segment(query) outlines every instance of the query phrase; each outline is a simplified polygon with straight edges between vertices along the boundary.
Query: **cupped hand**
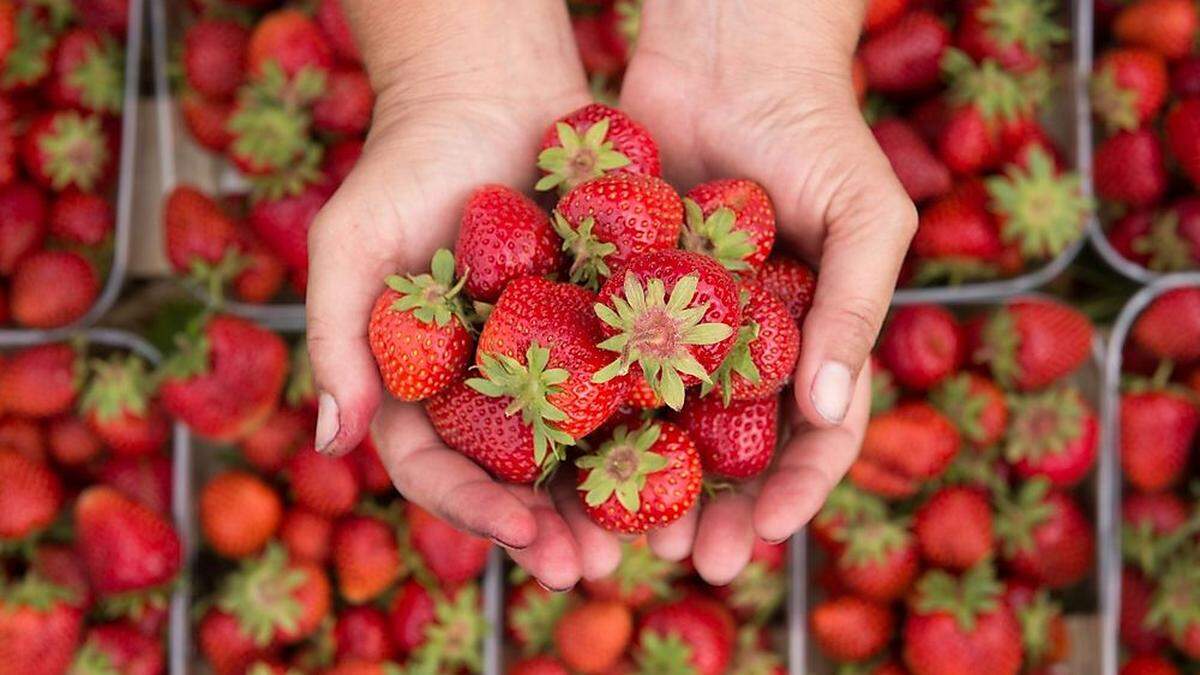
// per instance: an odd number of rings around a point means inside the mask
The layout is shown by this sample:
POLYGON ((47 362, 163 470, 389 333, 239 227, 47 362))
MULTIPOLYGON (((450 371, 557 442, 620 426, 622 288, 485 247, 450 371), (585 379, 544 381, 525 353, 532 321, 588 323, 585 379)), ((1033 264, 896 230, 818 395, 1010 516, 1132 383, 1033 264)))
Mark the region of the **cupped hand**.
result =
POLYGON ((360 161, 316 219, 309 233, 311 257, 307 304, 309 350, 320 397, 316 445, 320 451, 337 455, 353 449, 370 430, 393 481, 406 497, 461 528, 496 541, 548 588, 569 588, 583 575, 596 578, 610 573, 620 559, 618 542, 589 521, 570 488, 537 491, 496 482, 474 463, 441 443, 420 406, 385 399, 366 335, 370 311, 389 274, 425 271, 436 248, 453 247, 461 210, 471 190, 482 184, 533 185, 539 136, 557 116, 589 101, 562 2, 531 2, 512 9, 481 1, 473 12, 427 3, 404 16, 407 26, 394 26, 383 3, 347 3, 377 95, 374 121, 360 161), (409 54, 398 58, 394 43, 408 40, 409 54))
POLYGON ((666 177, 682 191, 703 180, 732 177, 750 178, 765 187, 776 207, 781 246, 820 268, 814 302, 803 326, 803 346, 794 380, 795 401, 787 415, 790 436, 766 475, 705 503, 676 524, 650 535, 651 546, 661 556, 678 560, 692 553, 697 572, 713 584, 729 582, 749 560, 754 535, 777 542, 799 530, 815 513, 855 459, 869 412, 868 356, 886 312, 903 257, 917 224, 916 212, 862 118, 851 85, 851 61, 862 19, 863 3, 834 0, 723 2, 716 0, 661 0, 644 5, 638 42, 623 85, 621 106, 649 129, 660 145, 666 177))

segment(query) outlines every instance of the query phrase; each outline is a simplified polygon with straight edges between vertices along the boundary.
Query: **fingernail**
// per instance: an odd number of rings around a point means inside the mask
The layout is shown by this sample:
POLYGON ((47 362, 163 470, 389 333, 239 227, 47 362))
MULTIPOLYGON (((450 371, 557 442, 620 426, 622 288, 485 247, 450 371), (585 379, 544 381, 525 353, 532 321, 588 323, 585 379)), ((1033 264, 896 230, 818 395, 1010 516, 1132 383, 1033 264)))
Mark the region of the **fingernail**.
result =
POLYGON ((851 395, 851 372, 844 364, 829 360, 820 366, 810 390, 811 400, 818 413, 827 421, 833 424, 840 424, 846 415, 851 395))
POLYGON ((519 546, 508 543, 499 538, 500 537, 492 536, 491 535, 490 540, 493 544, 509 550, 523 550, 526 546, 519 546))
POLYGON ((785 537, 777 539, 764 539, 769 544, 774 545, 778 545, 784 543, 790 539, 790 535, 785 537))
POLYGON ((324 454, 329 452, 330 447, 340 428, 338 406, 336 401, 329 393, 321 392, 318 401, 318 412, 314 443, 317 451, 324 454))
POLYGON ((540 586, 545 590, 552 593, 562 593, 568 591, 571 587, 559 589, 552 588, 544 583, 539 579, 534 578, 539 586, 540 586))

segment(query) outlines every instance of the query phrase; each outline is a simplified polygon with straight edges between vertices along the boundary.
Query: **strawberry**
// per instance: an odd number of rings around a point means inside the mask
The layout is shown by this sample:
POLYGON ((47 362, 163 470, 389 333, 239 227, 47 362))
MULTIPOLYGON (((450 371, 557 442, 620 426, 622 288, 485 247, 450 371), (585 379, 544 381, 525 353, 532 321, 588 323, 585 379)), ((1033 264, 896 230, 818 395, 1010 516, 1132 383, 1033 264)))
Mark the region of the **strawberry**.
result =
POLYGON ((287 464, 286 470, 295 503, 320 515, 335 517, 350 513, 359 497, 359 488, 351 460, 346 456, 335 457, 319 454, 309 442, 294 454, 287 464))
POLYGON ((1131 214, 1124 219, 1133 221, 1114 224, 1109 232, 1110 241, 1123 255, 1154 270, 1165 272, 1186 270, 1200 267, 1200 197, 1181 197, 1157 214, 1145 212, 1131 214), (1131 241, 1122 245, 1112 239, 1122 234, 1122 224, 1129 233, 1124 235, 1131 241))
POLYGON ((103 30, 115 35, 125 35, 129 21, 129 3, 122 0, 77 0, 74 5, 84 25, 103 30))
POLYGON ((617 173, 602 176, 582 182, 568 191, 557 204, 553 221, 554 230, 563 238, 562 248, 571 253, 570 280, 592 288, 596 288, 637 254, 675 248, 683 225, 684 208, 679 196, 669 184, 654 175, 617 173))
POLYGON ((331 187, 324 183, 308 185, 296 194, 261 199, 253 205, 246 220, 250 228, 268 248, 278 256, 290 270, 306 270, 308 262, 307 238, 309 226, 332 192, 331 187))
POLYGON ((327 77, 323 94, 315 101, 312 111, 313 126, 318 130, 338 134, 359 134, 365 132, 370 123, 374 102, 374 94, 365 72, 360 67, 334 69, 327 77))
POLYGON ((376 517, 350 515, 342 518, 336 523, 331 544, 333 551, 333 564, 336 571, 338 591, 345 600, 354 604, 364 603, 375 599, 388 590, 400 575, 403 568, 400 552, 393 527, 376 517))
MULTIPOLYGON (((583 583, 589 597, 596 599, 617 601, 635 610, 646 606, 651 602, 669 597, 673 593, 669 583, 682 572, 678 564, 659 558, 652 552, 644 539, 636 539, 622 544, 621 560, 616 569, 607 577, 600 579, 584 579, 583 583)), ((567 599, 557 593, 547 597, 567 599)), ((529 651, 536 651, 531 644, 529 651)))
POLYGON ((1177 675, 1181 672, 1173 662, 1163 655, 1157 654, 1140 653, 1135 654, 1126 661, 1119 671, 1119 675, 1177 675))
POLYGON ((712 256, 726 268, 732 271, 757 271, 770 254, 776 235, 776 222, 774 208, 765 190, 753 181, 742 179, 723 179, 697 185, 688 192, 684 202, 687 219, 681 242, 683 248, 712 256))
POLYGON ((473 460, 500 480, 515 483, 533 483, 543 472, 541 464, 535 461, 533 428, 519 416, 506 414, 513 400, 506 397, 496 398, 488 396, 466 385, 465 381, 458 380, 424 402, 425 410, 435 431, 446 445, 473 460))
POLYGON ((816 516, 811 522, 811 533, 815 541, 824 549, 832 553, 840 552, 844 548, 848 527, 866 522, 880 520, 887 514, 887 506, 882 499, 858 489, 850 481, 842 481, 832 490, 816 516))
POLYGON ((329 71, 333 65, 332 51, 316 22, 298 9, 278 9, 263 17, 256 25, 246 46, 245 66, 252 77, 261 75, 268 63, 275 63, 289 79, 304 70, 329 71))
POLYGON ((295 644, 313 635, 330 612, 331 600, 330 584, 323 570, 313 564, 289 560, 281 547, 271 545, 259 556, 243 560, 237 571, 224 577, 216 602, 218 610, 235 616, 238 627, 259 650, 275 644, 295 644))
POLYGON ((18 417, 0 418, 0 449, 12 451, 28 459, 41 463, 46 462, 46 441, 44 431, 37 420, 18 417))
POLYGON ((571 23, 578 52, 586 73, 595 78, 608 78, 619 74, 625 65, 625 53, 619 49, 625 46, 614 44, 610 23, 605 21, 603 13, 583 15, 576 14, 571 16, 571 23))
POLYGON ((1197 578, 1200 574, 1200 550, 1192 541, 1169 561, 1167 568, 1162 574, 1152 600, 1146 620, 1149 627, 1163 631, 1173 646, 1189 660, 1200 660, 1200 620, 1196 619, 1195 609, 1200 601, 1197 590, 1197 578))
POLYGON ((942 487, 927 499, 915 513, 913 530, 923 558, 933 565, 957 571, 967 570, 991 556, 994 551, 993 520, 990 502, 983 492, 969 487, 942 487))
POLYGON ((235 21, 213 18, 201 18, 190 25, 184 35, 182 65, 187 84, 190 88, 204 97, 216 100, 226 100, 232 98, 243 83, 246 75, 243 65, 251 32, 235 21))
POLYGON ((1200 424, 1200 410, 1190 396, 1170 387, 1156 388, 1139 387, 1121 394, 1120 403, 1120 425, 1119 450, 1123 477, 1131 484, 1140 489, 1154 491, 1166 489, 1182 480, 1200 424))
POLYGON ((619 356, 595 376, 595 380, 603 382, 625 374, 635 363, 651 389, 676 411, 682 407, 685 386, 710 380, 709 376, 729 353, 736 340, 734 328, 741 325, 741 313, 736 285, 727 271, 711 258, 686 251, 658 251, 635 256, 624 266, 621 278, 611 277, 600 291, 596 311, 602 322, 603 333, 610 338, 597 345, 603 349, 618 352, 619 356))
POLYGON ((990 314, 978 328, 977 348, 972 355, 973 362, 988 366, 997 382, 1003 387, 1027 391, 1040 388, 1072 373, 1088 359, 1092 349, 1093 327, 1083 314, 1063 304, 1046 299, 1025 298, 1010 301, 990 314))
MULTIPOLYGON (((553 646, 554 631, 564 613, 573 605, 575 598, 568 594, 548 591, 534 580, 528 580, 510 590, 506 597, 505 620, 508 634, 525 655, 545 652, 553 646)), ((619 600, 604 593, 594 595, 589 591, 589 595, 599 600, 619 600)), ((647 562, 660 560, 652 555, 647 555, 647 562)), ((641 581, 634 579, 633 584, 641 581)), ((623 557, 622 565, 626 564, 623 557)))
POLYGON ((447 249, 439 249, 432 258, 431 273, 402 277, 394 274, 386 279, 388 287, 377 299, 371 314, 368 330, 369 343, 387 389, 394 397, 407 401, 418 401, 437 394, 461 376, 470 357, 472 345, 463 303, 459 295, 467 277, 454 278, 454 257, 447 249))
POLYGON ((1166 292, 1156 298, 1142 313, 1135 322, 1131 331, 1131 337, 1135 344, 1155 357, 1178 362, 1185 362, 1200 359, 1200 288, 1178 288, 1166 292))
POLYGON ((330 519, 301 507, 292 507, 285 514, 279 528, 278 538, 286 549, 291 559, 320 565, 327 561, 330 551, 333 525, 330 519))
POLYGON ((52 58, 51 73, 44 87, 44 96, 53 106, 61 108, 75 108, 100 114, 120 114, 123 101, 124 60, 123 49, 111 36, 90 28, 73 28, 66 31, 59 39, 52 58))
POLYGON ((388 622, 391 640, 399 654, 409 654, 418 650, 426 641, 426 631, 433 621, 436 609, 436 602, 428 590, 415 580, 409 580, 400 586, 388 605, 388 622))
POLYGON ((1143 47, 1157 52, 1169 60, 1180 58, 1191 52, 1198 25, 1197 8, 1188 0, 1136 0, 1119 11, 1112 24, 1112 31, 1118 42, 1125 45, 1143 47))
POLYGON ((1200 134, 1200 99, 1191 99, 1178 102, 1167 115, 1164 128, 1167 145, 1185 175, 1189 178, 1193 185, 1200 186, 1200 144, 1197 140, 1197 134, 1200 134))
POLYGON ((7 585, 0 597, 0 661, 5 675, 32 675, 67 672, 79 642, 83 626, 83 611, 71 602, 73 593, 41 579, 35 574, 28 574, 18 582, 7 585))
POLYGON ((429 570, 443 587, 456 588, 479 576, 485 567, 491 545, 487 540, 464 533, 410 502, 406 506, 405 513, 409 528, 409 542, 429 570))
POLYGON ((869 0, 864 21, 864 30, 868 33, 875 32, 890 25, 905 14, 911 4, 909 0, 869 0))
POLYGON ((240 269, 230 282, 235 297, 243 302, 261 304, 269 301, 279 293, 284 283, 287 271, 282 261, 257 238, 253 233, 246 229, 240 229, 237 234, 237 258, 240 269))
POLYGON ((732 400, 748 400, 774 397, 791 380, 800 349, 800 334, 783 301, 757 281, 747 280, 739 284, 743 305, 742 310, 743 322, 739 329, 734 347, 712 376, 712 385, 704 384, 700 393, 705 396, 715 387, 720 389, 722 400, 727 404, 732 400))
POLYGON ((751 551, 750 561, 728 586, 714 588, 714 595, 724 603, 738 619, 760 624, 765 622, 781 608, 787 596, 788 581, 785 568, 789 545, 784 542, 772 543, 755 537, 751 551))
POLYGON ((63 501, 63 490, 57 475, 46 466, 10 450, 0 450, 0 497, 0 543, 21 540, 49 526, 54 520, 63 501))
POLYGON ((625 652, 632 638, 633 620, 629 607, 614 601, 591 600, 569 610, 563 615, 554 629, 554 644, 559 657, 568 668, 585 673, 601 673, 610 670, 625 652))
POLYGON ((993 59, 1006 69, 1016 72, 1027 72, 1043 65, 1055 47, 1069 39, 1070 33, 1055 21, 1052 15, 1057 9, 1056 3, 1049 0, 971 0, 965 6, 955 34, 955 45, 976 60, 993 59))
POLYGON ((945 279, 953 283, 997 276, 1000 272, 1000 260, 1005 251, 998 225, 983 201, 963 190, 957 189, 920 209, 918 228, 913 238, 911 250, 917 261, 916 282, 921 283, 945 279))
POLYGON ((700 455, 705 473, 736 479, 751 479, 767 468, 775 452, 779 404, 777 396, 756 400, 734 401, 727 404, 714 396, 689 400, 682 409, 671 417, 693 440, 700 455))
POLYGON ((1043 668, 1064 662, 1070 654, 1070 637, 1061 605, 1051 599, 1047 589, 1037 587, 1022 580, 1008 580, 1003 596, 1005 601, 1013 610, 1021 627, 1023 654, 1027 666, 1043 668))
POLYGON ((1044 475, 1055 487, 1066 488, 1076 485, 1089 473, 1096 460, 1099 434, 1097 416, 1077 388, 1063 387, 1012 397, 1010 405, 1011 414, 1009 431, 1004 446, 1004 455, 1019 477, 1027 479, 1044 475))
POLYGON ((246 320, 227 315, 214 315, 179 337, 178 351, 164 365, 164 377, 160 386, 160 397, 166 411, 184 422, 197 434, 213 440, 230 441, 240 439, 261 425, 275 408, 285 379, 288 362, 287 348, 279 336, 246 320))
POLYGON ((51 204, 47 220, 48 230, 50 235, 66 243, 92 247, 98 247, 108 240, 114 229, 114 216, 112 207, 104 197, 87 193, 72 188, 57 195, 51 204))
POLYGON ((974 373, 963 373, 947 379, 931 394, 931 403, 956 426, 963 439, 978 449, 992 447, 1004 436, 1008 427, 1009 407, 1004 394, 988 377, 974 373))
MULTIPOLYGON (((488 626, 481 613, 478 589, 473 585, 467 585, 455 591, 448 597, 439 592, 424 617, 410 615, 414 613, 396 612, 397 605, 393 605, 393 637, 401 652, 410 654, 408 664, 419 672, 453 673, 463 671, 478 672, 482 670, 482 640, 488 626)), ((398 602, 404 595, 403 589, 393 602, 398 602)), ((410 582, 408 588, 420 586, 410 582)))
POLYGON ((266 483, 252 474, 240 471, 226 471, 215 476, 204 485, 200 495, 199 508, 200 527, 206 541, 218 554, 228 558, 244 558, 258 553, 275 534, 282 518, 282 502, 278 494, 266 483))
POLYGON ((0 275, 11 275, 19 262, 32 253, 40 249, 46 233, 47 209, 46 200, 39 188, 30 183, 15 181, 6 185, 0 185, 0 275))
POLYGON ((0 65, 1 67, 12 49, 16 39, 15 30, 15 23, 16 9, 10 1, 4 0, 0 5, 0 65))
POLYGON ((845 595, 823 601, 809 611, 809 626, 818 648, 827 656, 839 662, 864 661, 873 657, 884 650, 893 637, 895 629, 895 618, 889 607, 883 604, 851 595, 845 595))
POLYGON ((732 618, 724 607, 713 600, 693 595, 651 608, 643 614, 638 624, 635 657, 644 672, 668 673, 675 672, 692 672, 698 675, 718 675, 725 672, 732 657, 735 635, 735 626, 732 618))
POLYGON ((1123 130, 1130 131, 1135 130, 1154 118, 1165 101, 1168 85, 1168 77, 1165 59, 1156 52, 1135 48, 1119 48, 1106 51, 1096 63, 1090 84, 1093 106, 1097 115, 1106 125, 1110 131, 1123 130))
POLYGON ((358 446, 349 454, 355 466, 360 486, 365 493, 375 495, 390 495, 394 493, 395 488, 371 436, 368 434, 358 446))
POLYGON ((812 302, 816 284, 815 275, 810 267, 786 255, 777 253, 765 261, 757 277, 761 284, 781 299, 798 327, 802 328, 804 319, 812 302))
POLYGON ((319 0, 316 7, 314 17, 333 50, 340 59, 356 63, 361 62, 361 55, 351 32, 343 10, 341 6, 341 0, 319 0))
POLYGON ((894 311, 880 341, 878 353, 888 370, 902 386, 917 390, 928 390, 956 372, 963 362, 963 342, 957 320, 944 308, 933 305, 918 305, 899 308, 894 311))
POLYGON ((1002 497, 998 505, 996 531, 1001 544, 1001 553, 1014 573, 1033 582, 1053 588, 1066 588, 1084 579, 1092 570, 1095 545, 1093 527, 1080 507, 1068 494, 1052 490, 1050 481, 1039 478, 1024 483, 1015 495, 1002 497))
POLYGON ((560 249, 562 241, 555 232, 545 212, 534 202, 523 194, 503 185, 489 184, 477 188, 470 196, 464 208, 454 252, 455 271, 459 278, 466 280, 465 290, 472 299, 494 304, 509 282, 523 275, 544 276, 554 274, 562 266, 563 258, 560 249))
POLYGON ((903 597, 908 591, 919 570, 918 548, 914 538, 902 521, 891 521, 880 518, 871 518, 861 522, 847 523, 838 538, 844 545, 835 557, 835 568, 838 580, 850 592, 878 602, 888 603, 903 597))
POLYGON ((46 444, 48 452, 56 464, 62 467, 76 469, 82 469, 93 460, 100 456, 103 449, 100 439, 96 436, 82 419, 72 415, 66 415, 50 420, 46 427, 46 444))
POLYGON ((540 153, 537 160, 538 168, 545 174, 537 183, 537 190, 549 190, 556 187, 563 191, 569 190, 585 180, 616 171, 648 175, 657 177, 661 175, 661 162, 657 144, 644 127, 621 111, 599 103, 593 103, 578 109, 559 119, 543 134, 540 153))
POLYGON ((91 364, 91 377, 81 396, 80 409, 89 427, 117 456, 144 456, 159 452, 165 445, 170 434, 170 422, 153 396, 152 375, 146 371, 146 362, 135 356, 122 357, 115 356, 106 361, 95 360, 91 364))
POLYGON ((10 311, 16 323, 29 328, 53 328, 68 325, 83 317, 95 302, 100 290, 96 272, 86 258, 76 252, 44 250, 29 255, 17 267, 11 281, 10 311))
POLYGON ((148 457, 129 457, 111 456, 98 468, 97 477, 100 482, 113 488, 157 513, 166 515, 170 513, 172 502, 171 495, 172 468, 170 460, 163 455, 148 457))
POLYGON ((78 390, 79 377, 77 355, 71 346, 61 343, 28 347, 8 356, 0 365, 0 410, 27 417, 50 417, 69 411, 74 404, 78 390))
POLYGON ((992 168, 1002 159, 1001 132, 1003 128, 1031 118, 1045 87, 1043 71, 1020 75, 1006 71, 991 58, 977 63, 961 51, 949 50, 941 65, 950 84, 946 97, 951 106, 946 122, 937 139, 938 154, 947 167, 956 173, 967 175, 992 168))
POLYGON ((887 156, 894 172, 911 199, 916 202, 944 195, 951 190, 952 178, 949 170, 910 123, 898 117, 889 117, 874 123, 871 128, 876 141, 887 156))
POLYGON ((180 94, 179 105, 183 121, 194 140, 204 148, 217 153, 224 153, 234 140, 234 136, 229 127, 235 108, 232 102, 209 99, 191 91, 185 91, 180 94))
POLYGON ((923 11, 914 11, 906 14, 888 28, 869 36, 860 48, 859 54, 866 72, 868 89, 886 94, 908 95, 921 93, 939 83, 941 58, 950 42, 950 32, 942 21, 934 14, 923 11))
POLYGON ((340 661, 349 659, 382 660, 392 656, 394 649, 391 639, 386 614, 376 607, 366 605, 348 607, 338 613, 333 632, 336 659, 340 661))
POLYGON ((1190 56, 1173 63, 1170 75, 1170 92, 1179 98, 1190 98, 1200 95, 1200 56, 1190 56))
POLYGON ((48 544, 44 543, 37 546, 30 561, 30 574, 69 592, 72 596, 66 599, 72 604, 86 610, 92 606, 93 597, 82 561, 73 547, 63 544, 48 544))
POLYGON ((1095 149, 1093 173, 1097 195, 1102 198, 1120 202, 1132 207, 1150 206, 1158 202, 1166 191, 1167 177, 1162 149, 1160 142, 1154 132, 1148 128, 1132 131, 1120 131, 1101 142, 1095 149))
POLYGON ((87 673, 92 672, 118 672, 129 675, 155 675, 164 672, 166 660, 163 647, 159 640, 144 634, 128 623, 112 622, 91 627, 88 632, 82 647, 75 657, 71 672, 87 673))
POLYGON ((266 654, 266 647, 258 645, 247 629, 243 627, 237 616, 211 607, 203 615, 198 624, 196 638, 200 652, 211 669, 218 675, 236 675, 244 672, 262 656, 266 654))
POLYGON ((670 423, 649 423, 640 429, 631 431, 621 427, 592 454, 578 458, 578 489, 585 508, 591 518, 607 530, 635 534, 667 525, 683 516, 695 503, 699 496, 702 473, 700 456, 693 441, 683 429, 670 423))
POLYGON ((325 149, 322 171, 328 178, 333 185, 337 186, 341 184, 350 173, 363 153, 363 141, 356 138, 344 138, 333 143, 325 149))
POLYGON ((517 661, 510 666, 507 672, 508 675, 569 675, 569 671, 557 660, 550 656, 543 655, 524 658, 517 661))
POLYGON ((182 565, 180 538, 170 522, 163 516, 107 486, 94 486, 86 489, 75 502, 74 513, 77 535, 76 545, 84 562, 93 589, 102 596, 149 589, 173 581, 182 565))
POLYGON ((907 402, 871 419, 866 430, 860 455, 850 469, 849 477, 859 487, 889 498, 905 498, 915 495, 923 482, 941 475, 958 454, 961 440, 953 424, 929 404, 922 402, 907 402))
POLYGON ((1149 624, 1146 619, 1150 610, 1155 589, 1153 582, 1145 578, 1134 568, 1127 566, 1122 569, 1121 576, 1119 611, 1119 632, 1121 642, 1136 653, 1161 652, 1168 647, 1167 637, 1161 630, 1149 624))
POLYGON ((21 150, 24 164, 30 178, 43 187, 60 191, 72 186, 87 192, 103 188, 110 181, 115 157, 113 139, 99 116, 69 110, 48 111, 34 119, 24 134, 21 150))
POLYGON ((1121 552, 1126 563, 1135 565, 1146 574, 1156 576, 1162 572, 1165 562, 1177 554, 1180 541, 1190 534, 1189 519, 1189 505, 1179 495, 1169 492, 1127 492, 1122 500, 1121 509, 1122 520, 1121 539, 1121 552))
POLYGON ((1058 255, 1081 236, 1086 218, 1091 213, 1092 201, 1083 195, 1080 177, 1073 173, 1059 173, 1056 169, 1052 157, 1040 148, 1034 148, 1025 157, 1024 165, 1010 164, 1002 176, 994 176, 985 181, 991 198, 990 207, 998 222, 1002 239, 1006 244, 1017 245, 1023 259, 1049 258, 1058 255))
POLYGON ((1001 599, 1001 587, 988 564, 975 567, 958 579, 941 570, 928 571, 921 579, 903 628, 903 656, 908 669, 915 675, 936 675, 969 672, 973 673, 1015 675, 1020 672, 1022 660, 1021 630, 1013 610, 1001 599))

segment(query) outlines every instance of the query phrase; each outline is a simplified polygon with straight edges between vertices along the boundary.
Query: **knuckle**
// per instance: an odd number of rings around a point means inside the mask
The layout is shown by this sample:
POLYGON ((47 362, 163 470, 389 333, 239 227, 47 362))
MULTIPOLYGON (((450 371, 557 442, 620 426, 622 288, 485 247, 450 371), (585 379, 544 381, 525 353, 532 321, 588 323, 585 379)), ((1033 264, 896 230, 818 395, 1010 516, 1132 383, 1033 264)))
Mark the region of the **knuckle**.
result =
POLYGON ((844 350, 859 354, 865 354, 874 342, 879 329, 885 308, 876 300, 864 297, 854 296, 837 300, 836 306, 828 308, 828 312, 824 314, 827 318, 832 345, 842 345, 844 350))

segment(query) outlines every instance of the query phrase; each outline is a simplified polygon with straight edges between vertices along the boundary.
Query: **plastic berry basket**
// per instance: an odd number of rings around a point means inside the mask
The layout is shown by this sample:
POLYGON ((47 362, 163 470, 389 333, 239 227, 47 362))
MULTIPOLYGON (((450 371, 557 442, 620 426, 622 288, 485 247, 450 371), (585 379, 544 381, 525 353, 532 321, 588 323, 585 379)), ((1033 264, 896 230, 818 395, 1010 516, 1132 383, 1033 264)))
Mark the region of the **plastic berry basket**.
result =
POLYGON ((124 49, 124 77, 122 97, 122 114, 120 120, 120 143, 117 167, 118 177, 115 190, 110 196, 113 200, 115 214, 110 267, 96 300, 85 314, 70 324, 48 330, 22 328, 14 325, 0 327, 0 335, 23 334, 37 340, 50 339, 46 336, 64 336, 95 325, 117 300, 126 277, 132 228, 133 195, 137 152, 139 87, 144 21, 142 0, 129 0, 129 12, 124 49))
MULTIPOLYGON (((1099 418, 1098 454, 1095 468, 1081 484, 1072 489, 1093 522, 1096 538, 1094 569, 1087 579, 1072 587, 1055 593, 1055 597, 1065 601, 1064 612, 1070 635, 1071 655, 1062 672, 1116 675, 1115 659, 1110 663, 1103 652, 1108 650, 1108 624, 1116 624, 1116 604, 1111 601, 1112 573, 1106 561, 1112 542, 1111 514, 1114 508, 1109 488, 1110 456, 1109 430, 1104 402, 1107 395, 1104 377, 1105 342, 1098 334, 1093 341, 1090 359, 1065 381, 1078 387, 1099 418)), ((803 561, 792 581, 791 611, 799 614, 790 621, 802 635, 791 643, 800 651, 792 656, 791 674, 814 673, 822 675, 837 672, 836 666, 815 649, 809 649, 807 616, 814 599, 821 597, 813 577, 807 575, 806 570, 817 569, 824 553, 807 537, 797 539, 793 560, 803 561)), ((1008 300, 1042 295, 1025 293, 1000 300, 986 302, 957 298, 939 302, 957 314, 967 314, 997 306, 1008 300)))

